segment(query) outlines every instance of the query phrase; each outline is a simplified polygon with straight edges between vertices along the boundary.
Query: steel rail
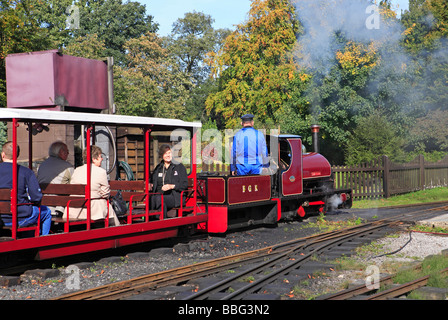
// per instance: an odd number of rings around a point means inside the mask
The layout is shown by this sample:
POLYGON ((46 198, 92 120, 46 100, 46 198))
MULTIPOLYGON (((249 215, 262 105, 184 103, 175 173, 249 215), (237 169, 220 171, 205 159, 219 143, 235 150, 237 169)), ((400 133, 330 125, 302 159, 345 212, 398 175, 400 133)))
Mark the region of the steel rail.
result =
POLYGON ((110 298, 130 291, 156 288, 160 286, 181 282, 196 277, 203 276, 207 274, 218 272, 222 269, 228 268, 239 264, 251 262, 258 259, 263 259, 271 254, 280 254, 290 250, 289 247, 310 241, 310 239, 314 239, 325 238, 331 236, 331 232, 314 235, 267 247, 226 257, 223 257, 187 266, 180 267, 123 281, 94 288, 75 292, 53 298, 53 300, 72 300, 101 299, 110 298))
POLYGON ((316 248, 311 249, 308 253, 295 260, 291 263, 267 275, 262 278, 255 281, 239 289, 228 295, 221 298, 223 300, 240 299, 260 289, 267 284, 273 281, 279 277, 297 268, 305 262, 311 257, 316 254, 321 252, 329 247, 338 245, 338 244, 348 240, 348 239, 360 236, 373 231, 380 228, 384 228, 390 225, 388 224, 378 224, 380 225, 370 226, 364 230, 360 230, 353 233, 341 236, 327 241, 316 248))
POLYGON ((264 269, 274 265, 280 261, 284 261, 286 257, 289 258, 292 253, 304 247, 305 245, 306 244, 299 245, 294 248, 283 253, 274 258, 257 265, 243 272, 227 278, 213 285, 201 290, 196 293, 189 296, 182 300, 197 300, 206 298, 213 293, 218 292, 228 287, 230 283, 248 274, 255 273, 260 270, 264 270, 264 269))
POLYGON ((337 230, 298 239, 256 250, 227 257, 223 257, 193 265, 181 267, 114 283, 82 291, 75 292, 53 298, 53 300, 86 300, 109 299, 118 299, 168 285, 180 283, 195 278, 212 274, 229 268, 233 266, 251 262, 268 257, 273 258, 286 255, 291 255, 294 250, 290 248, 294 246, 304 249, 311 245, 330 240, 346 235, 348 236, 352 233, 367 226, 382 226, 391 225, 400 221, 402 217, 418 214, 430 210, 430 211, 446 209, 447 205, 443 207, 420 210, 390 218, 380 220, 348 228, 337 230))
MULTIPOLYGON (((263 259, 271 254, 280 254, 291 251, 290 246, 296 246, 301 244, 306 245, 311 241, 323 241, 329 238, 335 237, 339 233, 345 234, 351 230, 342 229, 293 240, 283 243, 227 257, 223 257, 193 265, 181 267, 143 276, 90 289, 75 292, 53 298, 53 300, 87 300, 110 299, 120 298, 167 285, 175 284, 195 278, 218 272, 240 264, 252 262, 263 259)), ((350 229, 356 229, 361 226, 355 226, 350 229)))
MULTIPOLYGON (((384 300, 390 298, 394 298, 413 290, 422 287, 426 285, 429 278, 429 276, 425 276, 410 282, 370 295, 361 300, 384 300)), ((370 288, 365 285, 360 285, 355 287, 337 292, 333 294, 326 295, 318 298, 315 300, 346 300, 358 296, 366 294, 373 291, 378 290, 375 288, 370 288)), ((380 285, 387 285, 393 283, 393 274, 379 279, 380 285)), ((448 274, 448 268, 439 271, 443 274, 448 274)), ((419 268, 418 266, 415 268, 419 268)))
MULTIPOLYGON (((394 298, 416 289, 422 287, 426 285, 429 278, 429 276, 425 276, 410 282, 397 286, 391 288, 368 296, 361 300, 384 300, 390 298, 394 298)), ((378 290, 377 288, 370 288, 365 285, 360 285, 355 287, 337 292, 337 293, 326 295, 316 299, 317 300, 346 300, 357 296, 364 295, 370 292, 378 290)), ((390 275, 380 279, 379 284, 384 285, 392 284, 394 275, 390 275)), ((441 274, 448 274, 448 268, 441 270, 441 274)))
MULTIPOLYGON (((326 295, 319 297, 316 298, 316 300, 346 300, 356 296, 362 295, 375 290, 378 290, 374 288, 370 288, 364 284, 362 285, 356 286, 352 288, 347 289, 331 294, 326 295)), ((392 276, 387 276, 385 277, 384 277, 379 280, 380 284, 387 284, 392 283, 392 276)))
MULTIPOLYGON (((327 234, 328 238, 315 241, 309 245, 324 241, 328 242, 312 250, 307 254, 302 256, 294 261, 294 262, 267 275, 237 290, 232 293, 221 298, 221 300, 239 299, 262 288, 265 284, 273 281, 277 278, 293 269, 297 268, 306 261, 313 255, 322 251, 330 246, 335 245, 348 239, 368 233, 376 229, 390 226, 397 223, 405 216, 412 216, 429 210, 425 209, 397 216, 398 217, 384 219, 354 227, 342 230, 343 231, 348 232, 348 234, 344 236, 332 234, 327 234), (362 230, 352 233, 349 232, 359 228, 362 230)), ((255 272, 265 267, 271 266, 275 261, 272 261, 272 263, 266 263, 252 268, 243 273, 238 274, 213 285, 185 298, 185 300, 200 299, 205 299, 210 295, 228 288, 230 284, 237 279, 255 272)), ((289 255, 297 250, 291 250, 291 252, 286 255, 278 257, 277 261, 279 261, 289 255)), ((443 206, 435 209, 428 209, 431 211, 438 210, 447 209, 447 206, 443 206)), ((306 245, 299 248, 305 249, 307 245, 306 245)))
POLYGON ((194 265, 190 265, 164 271, 139 277, 85 290, 71 293, 61 296, 53 298, 53 300, 91 300, 105 298, 110 295, 120 294, 126 291, 141 289, 140 285, 146 285, 150 287, 157 287, 158 284, 162 284, 171 281, 181 281, 183 277, 192 273, 198 273, 202 271, 211 269, 215 270, 222 267, 226 268, 235 263, 240 263, 253 258, 258 258, 260 254, 264 253, 267 254, 273 249, 268 247, 228 257, 224 257, 199 263, 194 265))
MULTIPOLYGON (((387 290, 381 291, 375 294, 368 296, 362 300, 383 300, 391 298, 394 298, 411 291, 417 289, 426 285, 431 275, 426 276, 422 277, 413 281, 406 283, 396 287, 391 288, 387 290)), ((440 271, 441 274, 448 274, 448 267, 440 271)))
POLYGON ((366 225, 356 226, 348 229, 338 230, 332 233, 328 233, 322 238, 309 241, 303 245, 297 246, 272 260, 257 265, 243 272, 227 278, 213 285, 203 289, 185 298, 185 300, 202 299, 206 299, 211 295, 227 288, 236 280, 247 275, 252 274, 270 267, 281 261, 288 261, 294 253, 301 249, 305 249, 310 246, 315 246, 322 242, 325 243, 301 256, 292 263, 273 272, 259 280, 255 281, 240 289, 222 298, 223 300, 236 299, 255 291, 262 287, 267 282, 269 282, 293 269, 297 268, 306 261, 313 255, 327 248, 332 245, 336 245, 341 242, 347 241, 347 239, 371 232, 379 228, 387 227, 390 223, 380 223, 374 222, 366 225))

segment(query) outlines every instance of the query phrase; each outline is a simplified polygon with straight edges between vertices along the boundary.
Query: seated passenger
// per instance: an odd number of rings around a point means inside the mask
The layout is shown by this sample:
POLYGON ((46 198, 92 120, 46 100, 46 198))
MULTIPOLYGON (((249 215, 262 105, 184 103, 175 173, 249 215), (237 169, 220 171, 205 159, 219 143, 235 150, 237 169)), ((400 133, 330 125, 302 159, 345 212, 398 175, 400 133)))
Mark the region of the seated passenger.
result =
MULTIPOLYGON (((40 217, 41 227, 40 234, 45 235, 49 234, 51 223, 51 212, 49 208, 45 206, 39 206, 42 198, 42 193, 38 183, 38 181, 32 170, 26 167, 18 165, 18 185, 17 200, 18 206, 17 210, 19 227, 26 227, 37 223, 39 214, 39 207, 40 207, 40 217)), ((12 188, 13 156, 13 146, 12 142, 8 142, 3 145, 1 153, 2 163, 0 163, 0 188, 12 188)), ((12 226, 12 214, 0 216, 6 226, 12 226)), ((17 157, 19 156, 20 150, 19 146, 17 146, 17 157)))
MULTIPOLYGON (((52 143, 49 149, 49 156, 39 167, 37 175, 38 181, 41 186, 44 184, 69 184, 74 170, 73 165, 66 161, 69 153, 67 145, 61 141, 57 141, 52 143)), ((51 210, 53 215, 62 215, 64 208, 62 207, 49 207, 51 210)))
MULTIPOLYGON (((110 186, 107 177, 107 173, 105 169, 101 168, 102 156, 102 149, 94 145, 91 148, 91 160, 92 164, 91 169, 91 198, 96 200, 91 200, 91 219, 96 220, 103 219, 107 217, 108 208, 107 203, 110 193, 110 186)), ((71 184, 87 184, 87 164, 85 164, 75 169, 71 179, 71 184)), ((70 207, 69 214, 69 218, 86 219, 87 217, 87 208, 74 208, 70 207)), ((119 221, 111 205, 109 203, 109 217, 111 224, 109 225, 119 225, 119 221)), ((84 162, 87 163, 87 150, 84 150, 83 157, 84 162)), ((67 207, 64 212, 63 218, 67 218, 67 207)))
POLYGON ((39 184, 47 184, 51 183, 58 184, 69 184, 72 175, 74 170, 73 165, 66 161, 69 153, 67 145, 61 141, 56 141, 50 146, 49 151, 49 156, 39 167, 37 175, 38 180, 39 184))
MULTIPOLYGON (((161 161, 154 170, 150 180, 150 185, 153 193, 162 193, 163 195, 164 217, 167 218, 167 212, 173 208, 180 207, 181 201, 181 192, 188 189, 188 183, 186 169, 182 163, 176 164, 172 163, 172 152, 170 146, 164 143, 159 149, 159 155, 162 159, 161 161)), ((161 195, 151 195, 151 210, 160 210, 161 206, 161 195)))

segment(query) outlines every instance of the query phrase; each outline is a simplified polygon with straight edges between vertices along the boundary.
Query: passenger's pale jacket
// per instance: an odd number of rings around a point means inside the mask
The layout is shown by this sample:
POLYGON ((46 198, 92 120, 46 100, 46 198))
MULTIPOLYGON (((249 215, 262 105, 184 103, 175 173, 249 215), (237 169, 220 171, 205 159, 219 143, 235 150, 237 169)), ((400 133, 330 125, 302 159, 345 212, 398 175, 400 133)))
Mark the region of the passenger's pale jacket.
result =
MULTIPOLYGON (((110 192, 110 188, 106 172, 103 168, 92 165, 91 176, 91 198, 96 200, 91 200, 91 219, 96 220, 105 218, 107 215, 107 198, 109 198, 110 192)), ((71 179, 71 184, 87 184, 87 166, 86 164, 75 169, 71 179)), ((87 218, 87 208, 80 208, 70 207, 69 214, 70 219, 74 218, 83 219, 87 218)), ((119 225, 118 219, 111 205, 109 203, 109 211, 110 225, 119 225)), ((63 218, 66 218, 67 213, 67 209, 65 209, 63 218)))

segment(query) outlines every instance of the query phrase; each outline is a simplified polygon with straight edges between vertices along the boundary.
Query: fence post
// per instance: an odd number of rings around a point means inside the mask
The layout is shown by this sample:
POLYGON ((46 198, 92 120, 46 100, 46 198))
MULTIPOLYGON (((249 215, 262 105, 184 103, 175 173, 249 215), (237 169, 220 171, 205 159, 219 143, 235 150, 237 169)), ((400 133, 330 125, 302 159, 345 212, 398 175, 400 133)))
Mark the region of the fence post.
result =
POLYGON ((385 155, 382 156, 383 168, 383 189, 385 199, 390 197, 389 182, 390 163, 388 157, 385 155))
POLYGON ((419 157, 419 162, 420 182, 420 190, 424 190, 425 186, 425 172, 424 155, 420 154, 419 157))

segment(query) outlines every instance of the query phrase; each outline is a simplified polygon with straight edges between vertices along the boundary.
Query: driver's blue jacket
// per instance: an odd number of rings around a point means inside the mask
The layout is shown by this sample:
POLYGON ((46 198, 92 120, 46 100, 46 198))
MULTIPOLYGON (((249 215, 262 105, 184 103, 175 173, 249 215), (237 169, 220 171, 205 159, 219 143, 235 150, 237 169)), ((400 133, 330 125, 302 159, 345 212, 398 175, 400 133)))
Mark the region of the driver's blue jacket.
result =
POLYGON ((231 155, 231 171, 236 171, 237 175, 260 174, 262 168, 268 166, 268 152, 265 137, 262 132, 251 127, 244 127, 236 133, 233 139, 233 143, 231 155))

